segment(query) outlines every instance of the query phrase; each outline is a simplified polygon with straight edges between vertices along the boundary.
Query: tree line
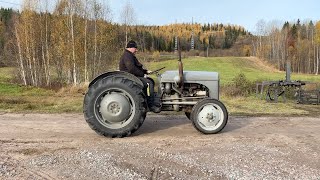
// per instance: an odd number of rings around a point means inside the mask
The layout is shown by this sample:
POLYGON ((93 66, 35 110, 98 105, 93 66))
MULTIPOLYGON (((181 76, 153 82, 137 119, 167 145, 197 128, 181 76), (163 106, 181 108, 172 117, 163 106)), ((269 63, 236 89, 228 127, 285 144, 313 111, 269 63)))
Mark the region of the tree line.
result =
POLYGON ((8 24, 7 33, 5 34, 6 40, 2 59, 6 58, 9 63, 18 67, 19 73, 19 77, 24 85, 41 86, 51 86, 56 83, 63 84, 71 84, 76 85, 88 81, 112 66, 118 56, 119 51, 117 47, 113 46, 116 42, 116 32, 114 27, 108 19, 108 9, 104 7, 95 0, 62 0, 58 1, 52 13, 48 11, 49 0, 39 1, 25 0, 21 12, 12 12, 12 17, 8 24))
POLYGON ((174 24, 159 26, 131 26, 128 33, 131 38, 138 40, 140 45, 143 51, 161 51, 172 52, 176 50, 176 37, 179 37, 181 44, 181 50, 188 51, 192 49, 191 43, 193 38, 193 49, 198 50, 202 50, 208 47, 218 49, 226 49, 231 48, 233 44, 237 41, 238 37, 243 36, 249 36, 250 34, 243 27, 235 25, 211 24, 187 23, 183 23, 179 24, 178 23, 174 24))
POLYGON ((16 66, 18 70, 17 77, 21 80, 22 84, 36 86, 73 85, 88 82, 98 75, 106 71, 116 69, 118 61, 128 40, 132 39, 137 41, 141 53, 148 54, 163 52, 172 53, 176 51, 176 41, 179 36, 182 51, 190 52, 203 52, 194 55, 213 56, 225 55, 219 52, 227 51, 230 56, 248 56, 253 55, 267 60, 283 70, 287 60, 291 60, 294 72, 317 73, 319 66, 319 22, 314 25, 312 22, 291 24, 287 22, 280 29, 275 26, 271 28, 262 22, 258 23, 258 35, 253 35, 240 26, 220 23, 207 24, 193 23, 178 23, 161 26, 148 26, 132 24, 133 7, 129 4, 125 5, 123 11, 123 23, 112 22, 111 10, 109 6, 100 3, 96 0, 59 0, 54 4, 53 9, 49 10, 49 5, 53 1, 24 0, 21 12, 14 11, 10 9, 0 9, 0 66, 16 66))
POLYGON ((280 70, 284 70, 287 62, 291 62, 291 67, 293 72, 315 74, 319 74, 319 57, 320 53, 319 49, 320 45, 320 21, 316 21, 315 25, 313 21, 307 21, 303 23, 298 19, 297 22, 290 23, 286 22, 281 26, 276 22, 272 22, 268 24, 263 20, 260 20, 257 24, 257 36, 253 36, 252 43, 252 49, 253 55, 264 59, 275 65, 280 70))
POLYGON ((50 1, 24 0, 21 12, 13 11, 9 9, 1 9, 0 43, 2 51, 0 52, 1 60, 7 64, 17 66, 19 71, 18 77, 24 85, 41 86, 51 86, 56 83, 61 84, 71 84, 76 85, 84 82, 88 82, 101 73, 116 67, 119 59, 128 39, 133 39, 137 41, 142 52, 148 53, 156 51, 174 52, 176 48, 176 37, 180 38, 182 50, 188 51, 191 47, 191 38, 193 37, 194 45, 194 49, 198 50, 202 50, 208 47, 213 48, 229 48, 235 43, 238 36, 246 35, 250 34, 243 27, 232 25, 214 24, 202 25, 198 23, 192 24, 185 23, 179 24, 173 24, 165 26, 149 26, 115 23, 111 21, 111 17, 110 8, 102 4, 95 0, 59 0, 52 11, 48 10, 50 1))

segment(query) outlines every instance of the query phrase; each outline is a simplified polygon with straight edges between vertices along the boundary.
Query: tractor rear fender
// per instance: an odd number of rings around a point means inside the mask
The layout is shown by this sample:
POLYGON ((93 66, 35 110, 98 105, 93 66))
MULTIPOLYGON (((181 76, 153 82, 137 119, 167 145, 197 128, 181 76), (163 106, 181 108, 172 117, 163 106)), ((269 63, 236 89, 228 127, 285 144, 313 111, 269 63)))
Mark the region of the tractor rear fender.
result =
POLYGON ((110 71, 112 72, 108 72, 101 74, 95 78, 90 82, 89 87, 99 80, 109 76, 112 77, 110 76, 124 77, 137 83, 143 87, 143 84, 141 80, 135 76, 127 72, 121 71, 110 71))

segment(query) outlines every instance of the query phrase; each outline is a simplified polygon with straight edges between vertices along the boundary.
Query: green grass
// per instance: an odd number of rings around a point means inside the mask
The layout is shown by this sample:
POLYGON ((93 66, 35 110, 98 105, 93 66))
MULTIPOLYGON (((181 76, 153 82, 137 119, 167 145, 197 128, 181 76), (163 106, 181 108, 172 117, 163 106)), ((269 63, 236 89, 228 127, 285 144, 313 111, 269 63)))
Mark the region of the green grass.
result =
POLYGON ((14 68, 0 68, 0 112, 8 112, 29 113, 33 112, 42 113, 50 113, 73 112, 82 112, 82 104, 83 96, 81 93, 69 92, 68 89, 61 92, 54 92, 56 91, 46 89, 20 85, 11 83, 13 77, 14 68))
POLYGON ((55 96, 42 98, 32 97, 34 96, 14 97, 8 97, 0 96, 0 112, 6 112, 29 113, 59 113, 66 112, 64 113, 71 112, 77 112, 77 113, 82 111, 82 101, 83 97, 80 96, 76 97, 61 97, 55 96))
POLYGON ((231 115, 257 116, 320 116, 320 105, 297 104, 296 101, 288 99, 285 102, 281 97, 277 104, 273 102, 268 102, 265 100, 258 97, 253 96, 247 97, 231 97, 221 96, 220 99, 225 105, 231 115))
POLYGON ((14 68, 4 67, 2 68, 0 68, 0 82, 8 82, 13 79, 13 74, 15 73, 14 70, 15 70, 14 68))
MULTIPOLYGON (((41 88, 37 88, 15 84, 12 84, 13 74, 16 74, 14 68, 0 68, 0 112, 18 112, 29 113, 33 112, 42 113, 59 113, 63 112, 82 113, 83 94, 82 93, 86 91, 86 87, 75 88, 73 87, 65 88, 57 92, 41 88)), ((285 80, 285 72, 280 72, 271 66, 255 58, 228 57, 202 58, 191 58, 183 59, 184 70, 207 71, 212 71, 219 72, 221 84, 223 86, 231 82, 233 78, 241 73, 245 74, 246 78, 253 82, 258 81, 285 80)), ((320 116, 320 105, 306 105, 296 104, 294 100, 289 99, 284 103, 281 98, 279 103, 271 103, 257 97, 253 94, 248 97, 231 97, 224 94, 222 89, 220 100, 225 104, 228 110, 231 115, 260 116, 320 116)), ((178 70, 177 59, 157 62, 144 62, 148 69, 153 70, 157 69, 161 67, 166 67, 162 72, 169 70, 178 70)), ((293 73, 291 79, 296 80, 312 81, 320 84, 320 76, 293 73)), ((155 76, 152 77, 156 80, 155 76)))

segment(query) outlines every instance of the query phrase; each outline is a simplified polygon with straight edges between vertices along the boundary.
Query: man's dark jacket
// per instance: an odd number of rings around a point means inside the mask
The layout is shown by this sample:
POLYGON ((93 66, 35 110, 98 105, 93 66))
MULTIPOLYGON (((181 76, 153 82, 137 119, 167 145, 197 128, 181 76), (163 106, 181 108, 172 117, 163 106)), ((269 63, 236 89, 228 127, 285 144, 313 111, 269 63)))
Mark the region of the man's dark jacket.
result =
POLYGON ((144 74, 148 73, 146 72, 148 71, 141 66, 143 66, 138 60, 134 54, 127 50, 126 49, 120 60, 119 65, 119 70, 121 71, 125 71, 130 73, 138 77, 144 77, 144 74))

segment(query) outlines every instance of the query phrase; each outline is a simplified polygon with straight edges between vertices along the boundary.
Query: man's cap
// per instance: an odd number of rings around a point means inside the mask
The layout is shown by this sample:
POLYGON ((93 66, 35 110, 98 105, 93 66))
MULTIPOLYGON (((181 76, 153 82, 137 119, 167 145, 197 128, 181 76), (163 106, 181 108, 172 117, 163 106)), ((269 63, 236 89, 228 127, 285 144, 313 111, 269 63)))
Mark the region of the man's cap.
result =
POLYGON ((137 48, 137 45, 135 41, 131 40, 130 40, 127 45, 126 48, 137 48))

